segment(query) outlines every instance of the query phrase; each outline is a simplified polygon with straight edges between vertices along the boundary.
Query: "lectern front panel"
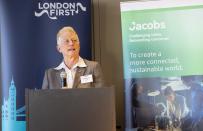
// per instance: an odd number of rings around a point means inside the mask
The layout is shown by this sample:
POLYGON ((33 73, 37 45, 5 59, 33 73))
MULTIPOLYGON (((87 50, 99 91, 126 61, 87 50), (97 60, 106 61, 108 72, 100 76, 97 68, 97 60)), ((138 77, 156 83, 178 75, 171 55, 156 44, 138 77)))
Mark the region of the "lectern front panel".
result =
POLYGON ((114 92, 113 88, 89 88, 85 89, 69 89, 47 90, 30 90, 26 91, 26 97, 27 119, 27 131, 115 131, 115 107, 114 92))

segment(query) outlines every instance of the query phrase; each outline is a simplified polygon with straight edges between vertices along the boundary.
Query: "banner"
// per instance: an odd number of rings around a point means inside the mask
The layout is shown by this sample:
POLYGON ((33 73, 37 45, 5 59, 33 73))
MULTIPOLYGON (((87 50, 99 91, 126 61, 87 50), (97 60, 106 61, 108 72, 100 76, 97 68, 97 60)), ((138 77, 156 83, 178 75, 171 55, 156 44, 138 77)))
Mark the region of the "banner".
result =
POLYGON ((203 48, 203 3, 201 0, 171 1, 163 0, 165 1, 121 2, 121 9, 122 30, 123 48, 123 59, 124 69, 125 91, 125 113, 126 131, 143 129, 150 130, 179 130, 184 131, 203 130, 203 105, 201 101, 203 101, 203 48))
POLYGON ((25 112, 25 88, 36 89, 40 89, 41 87, 45 69, 58 66, 62 62, 62 57, 56 48, 56 35, 59 30, 60 29, 65 26, 72 26, 78 34, 80 41, 80 56, 84 58, 91 59, 91 0, 47 0, 20 0, 16 1, 10 0, 1 0, 0 5, 1 43, 1 67, 2 85, 1 83, 2 91, 2 131, 26 131, 25 112))

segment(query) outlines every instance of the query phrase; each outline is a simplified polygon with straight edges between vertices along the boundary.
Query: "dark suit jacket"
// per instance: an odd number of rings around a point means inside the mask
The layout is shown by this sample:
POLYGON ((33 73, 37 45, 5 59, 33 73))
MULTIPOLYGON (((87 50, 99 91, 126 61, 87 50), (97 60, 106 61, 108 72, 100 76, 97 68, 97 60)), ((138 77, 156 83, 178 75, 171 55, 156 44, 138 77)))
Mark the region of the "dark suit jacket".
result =
MULTIPOLYGON (((74 88, 82 88, 99 87, 103 87, 104 85, 104 81, 100 65, 96 62, 92 61, 87 61, 89 60, 84 59, 84 61, 87 66, 88 67, 77 67, 77 68, 74 80, 73 87, 74 88), (85 75, 92 75, 93 77, 93 82, 87 83, 81 83, 80 76, 84 76, 85 75)), ((53 69, 55 68, 51 68, 47 70, 46 69, 42 86, 42 89, 60 89, 61 87, 61 81, 60 74, 63 69, 59 70, 53 69)))

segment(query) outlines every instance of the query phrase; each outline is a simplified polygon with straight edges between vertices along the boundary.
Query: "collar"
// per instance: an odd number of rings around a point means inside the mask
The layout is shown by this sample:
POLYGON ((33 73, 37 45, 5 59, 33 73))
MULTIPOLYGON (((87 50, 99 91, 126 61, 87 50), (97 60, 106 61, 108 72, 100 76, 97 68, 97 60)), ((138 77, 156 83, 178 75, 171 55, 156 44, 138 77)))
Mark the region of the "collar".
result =
MULTIPOLYGON (((72 69, 76 68, 77 67, 87 67, 87 65, 85 63, 83 58, 79 57, 79 58, 78 62, 74 65, 73 65, 72 69)), ((66 66, 64 61, 62 61, 59 66, 58 66, 55 68, 53 69, 58 70, 65 69, 68 67, 66 66)))

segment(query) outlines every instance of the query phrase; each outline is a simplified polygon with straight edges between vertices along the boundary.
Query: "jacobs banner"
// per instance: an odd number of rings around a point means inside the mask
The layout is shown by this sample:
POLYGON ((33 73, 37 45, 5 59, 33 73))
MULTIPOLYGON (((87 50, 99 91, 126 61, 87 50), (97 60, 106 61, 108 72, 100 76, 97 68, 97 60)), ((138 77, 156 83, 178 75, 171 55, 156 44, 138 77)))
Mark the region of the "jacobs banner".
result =
POLYGON ((192 0, 180 1, 176 0, 172 1, 162 0, 164 1, 121 2, 121 9, 122 32, 123 48, 123 59, 124 69, 125 91, 125 113, 126 131, 139 130, 139 129, 148 130, 159 130, 198 131, 203 130, 203 105, 203 60, 202 62, 203 54, 203 2, 200 0, 192 0))
POLYGON ((78 34, 80 41, 80 56, 84 58, 91 59, 91 0, 26 0, 20 0, 16 1, 12 0, 0 0, 0 7, 1 45, 1 75, 2 103, 1 108, 2 114, 1 118, 2 124, 2 131, 26 131, 25 112, 25 88, 36 89, 41 89, 45 69, 58 66, 62 60, 62 55, 56 50, 56 35, 59 29, 65 26, 72 26, 78 34))

